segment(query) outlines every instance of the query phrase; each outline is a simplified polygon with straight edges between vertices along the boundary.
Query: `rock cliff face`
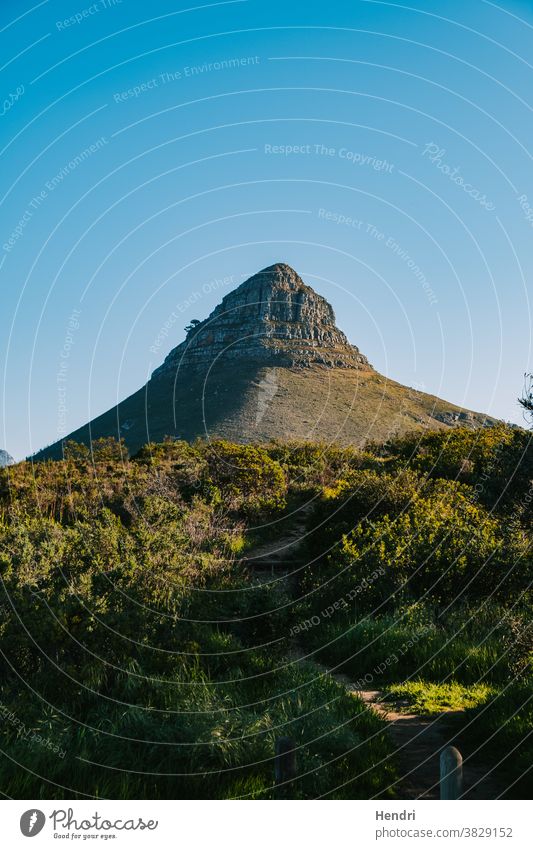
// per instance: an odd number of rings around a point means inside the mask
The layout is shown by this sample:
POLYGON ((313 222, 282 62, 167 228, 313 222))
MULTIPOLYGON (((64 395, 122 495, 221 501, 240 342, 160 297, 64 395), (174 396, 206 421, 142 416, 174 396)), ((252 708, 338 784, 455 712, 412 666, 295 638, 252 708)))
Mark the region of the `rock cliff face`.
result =
POLYGON ((0 467, 5 467, 14 464, 14 460, 8 452, 0 448, 0 467))
POLYGON ((226 296, 206 320, 198 323, 189 330, 186 340, 171 352, 161 367, 154 372, 155 377, 183 368, 189 369, 238 360, 254 361, 267 366, 305 367, 320 365, 328 367, 353 368, 370 367, 367 360, 336 326, 334 313, 330 304, 303 281, 289 265, 279 263, 269 267, 250 278, 226 296))

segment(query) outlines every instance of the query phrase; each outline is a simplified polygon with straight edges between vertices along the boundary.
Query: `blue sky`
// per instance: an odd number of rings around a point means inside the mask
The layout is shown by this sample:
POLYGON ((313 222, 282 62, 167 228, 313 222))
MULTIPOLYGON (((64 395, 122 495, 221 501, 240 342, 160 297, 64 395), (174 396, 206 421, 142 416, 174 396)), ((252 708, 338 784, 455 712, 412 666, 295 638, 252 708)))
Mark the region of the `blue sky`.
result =
POLYGON ((230 288, 274 261, 286 261, 334 305, 338 324, 379 370, 403 383, 432 392, 461 405, 522 423, 516 403, 524 372, 532 367, 530 289, 533 267, 533 102, 533 14, 529 2, 357 2, 308 3, 253 0, 220 3, 50 0, 36 4, 3 0, 0 11, 2 103, 1 174, 2 233, 0 238, 2 403, 0 445, 19 459, 85 422, 140 387, 169 351, 184 338, 184 325, 208 314, 230 288))

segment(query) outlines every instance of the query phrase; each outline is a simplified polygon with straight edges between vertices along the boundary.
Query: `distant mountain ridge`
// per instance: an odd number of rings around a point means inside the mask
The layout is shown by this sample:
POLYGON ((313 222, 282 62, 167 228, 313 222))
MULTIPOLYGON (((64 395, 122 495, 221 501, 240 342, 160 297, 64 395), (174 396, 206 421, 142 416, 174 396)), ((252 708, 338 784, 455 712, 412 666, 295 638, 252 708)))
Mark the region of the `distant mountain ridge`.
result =
MULTIPOLYGON (((239 442, 262 441, 273 439, 316 439, 361 445, 370 440, 378 442, 413 429, 439 429, 463 424, 474 428, 497 422, 493 418, 467 410, 394 382, 379 374, 336 325, 334 311, 328 301, 309 287, 289 265, 278 263, 260 271, 225 296, 222 301, 205 320, 191 323, 185 340, 173 349, 143 388, 66 438, 87 444, 102 436, 123 437, 131 453, 150 441, 160 441, 166 436, 184 439, 223 437, 239 442)), ((36 459, 62 456, 61 440, 37 453, 36 459)))
POLYGON ((0 449, 0 467, 4 467, 15 464, 14 458, 4 449, 0 449))

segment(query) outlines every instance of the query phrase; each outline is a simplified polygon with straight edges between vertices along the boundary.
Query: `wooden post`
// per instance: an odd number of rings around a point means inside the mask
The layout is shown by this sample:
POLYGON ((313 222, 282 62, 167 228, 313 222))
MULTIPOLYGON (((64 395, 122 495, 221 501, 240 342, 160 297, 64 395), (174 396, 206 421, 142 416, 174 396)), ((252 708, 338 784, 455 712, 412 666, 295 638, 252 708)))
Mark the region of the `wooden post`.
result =
POLYGON ((452 746, 448 746, 441 752, 440 759, 440 800, 454 800, 462 797, 463 789, 463 770, 462 765, 463 761, 462 756, 456 747, 452 746))
POLYGON ((290 737, 283 737, 276 740, 275 747, 275 770, 276 798, 289 798, 290 794, 290 784, 296 775, 296 762, 295 743, 290 737))

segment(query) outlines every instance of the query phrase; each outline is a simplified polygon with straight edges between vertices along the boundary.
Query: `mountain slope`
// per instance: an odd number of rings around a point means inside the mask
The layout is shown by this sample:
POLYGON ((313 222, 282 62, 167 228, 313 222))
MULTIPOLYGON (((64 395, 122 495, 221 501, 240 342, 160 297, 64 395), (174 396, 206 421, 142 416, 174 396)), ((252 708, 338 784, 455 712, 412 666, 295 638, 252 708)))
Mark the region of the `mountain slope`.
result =
MULTIPOLYGON (((123 437, 132 453, 149 441, 159 441, 167 435, 189 440, 219 436, 242 442, 280 438, 315 439, 360 444, 370 440, 380 441, 412 429, 454 427, 457 423, 481 426, 494 420, 393 382, 376 372, 356 346, 337 328, 332 307, 285 264, 276 264, 258 273, 228 294, 205 321, 195 323, 184 342, 175 348, 142 389, 66 438, 86 443, 103 436, 123 437)), ((36 454, 37 459, 62 456, 61 441, 36 454)))

